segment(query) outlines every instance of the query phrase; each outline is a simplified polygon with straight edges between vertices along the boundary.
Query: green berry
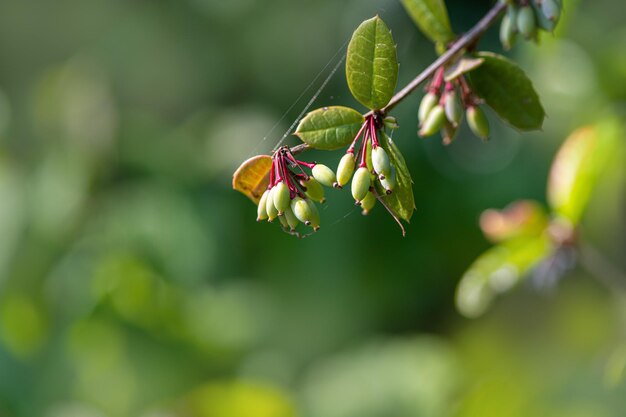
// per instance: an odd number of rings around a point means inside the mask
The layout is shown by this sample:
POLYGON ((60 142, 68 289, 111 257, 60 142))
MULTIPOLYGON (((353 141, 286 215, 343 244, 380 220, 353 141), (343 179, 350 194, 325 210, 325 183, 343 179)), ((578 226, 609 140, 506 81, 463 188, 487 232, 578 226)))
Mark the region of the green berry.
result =
POLYGON ((527 39, 531 39, 535 37, 536 31, 536 21, 535 14, 532 7, 527 5, 520 8, 517 17, 517 26, 521 34, 527 39))
POLYGON ((276 187, 274 187, 269 190, 266 201, 266 212, 268 217, 268 221, 272 222, 278 215, 279 214, 278 210, 275 205, 274 201, 274 197, 273 197, 275 190, 276 187))
POLYGON ((421 126, 424 123, 428 115, 434 107, 438 104, 439 100, 439 96, 432 92, 428 92, 421 101, 419 108, 418 115, 418 119, 421 126))
POLYGON ((266 207, 269 190, 266 190, 262 195, 259 201, 259 203, 257 209, 257 221, 261 221, 267 219, 268 217, 266 207))
POLYGON ((517 28, 514 20, 512 20, 509 14, 508 14, 503 17, 500 28, 500 40, 505 50, 510 50, 515 42, 517 33, 516 32, 517 28))
POLYGON ((309 205, 306 200, 300 197, 296 197, 292 200, 291 207, 292 211, 296 218, 301 222, 307 224, 305 225, 310 225, 312 216, 311 210, 309 205))
POLYGON ((392 116, 388 116, 384 118, 383 123, 385 127, 391 130, 394 130, 398 128, 399 127, 396 118, 392 116))
POLYGON ((541 9, 542 13, 549 21, 553 22, 557 22, 560 16, 561 9, 558 3, 554 0, 542 0, 541 5, 541 9))
POLYGON ((361 202, 362 214, 364 215, 368 215, 371 211, 375 205, 376 201, 376 197, 375 196, 372 192, 368 192, 364 199, 361 202))
POLYGON ((442 128, 441 131, 442 141, 445 146, 450 145, 454 140, 458 131, 458 125, 454 126, 451 122, 446 122, 442 128))
POLYGON ((314 230, 315 231, 319 230, 320 226, 320 216, 317 207, 314 202, 308 199, 304 200, 309 207, 310 215, 310 221, 307 225, 311 226, 314 230))
POLYGON ((418 134, 422 137, 430 136, 436 133, 443 125, 446 119, 445 111, 442 105, 436 105, 429 113, 420 130, 418 134))
POLYGON ((309 177, 309 179, 305 181, 301 181, 301 185, 306 188, 306 195, 311 199, 323 203, 325 200, 324 194, 324 190, 320 183, 313 177, 309 177))
POLYGON ((315 179, 320 183, 328 187, 334 187, 337 181, 335 173, 331 169, 325 165, 321 164, 316 164, 312 169, 312 174, 315 179))
POLYGON ((368 140, 366 144, 366 164, 367 168, 370 173, 373 172, 372 150, 372 141, 368 140))
POLYGON ((355 158, 353 153, 349 152, 344 155, 341 159, 338 165, 337 172, 337 182, 339 187, 342 187, 349 182, 354 172, 355 166, 355 158))
POLYGON ((445 110, 446 116, 449 122, 453 123, 454 125, 458 125, 462 119, 464 110, 462 105, 458 97, 456 92, 453 90, 446 93, 445 104, 445 110))
POLYGON ((299 224, 299 220, 298 219, 293 212, 293 210, 289 206, 285 211, 284 217, 287 223, 289 228, 292 232, 296 230, 297 225, 299 224))
POLYGON ((381 186, 385 189, 386 193, 387 194, 391 194, 396 185, 397 181, 397 177, 395 168, 392 167, 390 174, 383 179, 380 180, 381 186))
POLYGON ((382 147, 378 146, 372 150, 372 158, 373 168, 376 173, 384 177, 384 176, 388 175, 391 169, 391 164, 388 155, 382 147))
POLYGON ((273 199, 274 205, 278 211, 278 215, 282 216, 286 208, 289 207, 291 199, 290 198, 290 193, 289 189, 285 183, 281 181, 274 187, 272 195, 273 199))
POLYGON ((371 185, 371 179, 369 170, 365 167, 360 167, 355 173, 352 182, 351 187, 353 197, 359 204, 367 194, 371 185))
POLYGON ((489 123, 482 109, 476 106, 472 106, 467 109, 467 118, 468 124, 473 133, 478 137, 484 140, 489 139, 490 132, 489 123))

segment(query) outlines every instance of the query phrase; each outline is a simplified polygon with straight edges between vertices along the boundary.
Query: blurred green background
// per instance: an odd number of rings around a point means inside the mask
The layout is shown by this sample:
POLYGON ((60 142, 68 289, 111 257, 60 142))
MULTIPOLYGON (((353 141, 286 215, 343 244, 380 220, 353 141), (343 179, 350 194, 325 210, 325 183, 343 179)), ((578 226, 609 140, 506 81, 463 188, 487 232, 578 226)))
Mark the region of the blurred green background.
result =
MULTIPOLYGON (((612 291, 582 269, 571 270, 555 287, 537 289, 529 281, 498 301, 482 319, 465 320, 454 309, 454 288, 463 272, 489 245, 478 228, 479 213, 524 197, 545 201, 545 185, 552 157, 568 132, 609 112, 626 115, 626 9, 620 0, 565 1, 566 16, 556 38, 544 37, 541 47, 522 43, 510 54, 530 73, 549 115, 543 132, 521 135, 492 118, 493 140, 485 145, 464 131, 451 147, 416 137, 417 94, 396 110, 401 128, 394 135, 412 170, 417 209, 405 239, 380 206, 368 219, 361 216, 346 192, 329 190, 320 232, 302 241, 281 232, 276 225, 257 224, 255 206, 230 187, 232 173, 247 156, 269 152, 311 95, 311 91, 281 120, 282 114, 349 38, 360 21, 379 13, 393 30, 400 61, 400 86, 404 84, 434 59, 433 49, 395 0, 55 0, 1 0, 0 5, 0 417, 23 417, 396 417, 475 416, 618 417, 626 414, 626 306, 624 294, 612 291)), ((626 231, 623 176, 614 175, 601 183, 583 223, 583 236, 625 271, 626 231)), ((466 31, 490 6, 490 1, 447 1, 455 30, 466 31)), ((338 104, 355 106, 341 69, 317 100, 316 106, 338 104)), ((341 154, 310 153, 306 157, 335 165, 341 154)), ((501 53, 493 28, 480 45, 501 53)))

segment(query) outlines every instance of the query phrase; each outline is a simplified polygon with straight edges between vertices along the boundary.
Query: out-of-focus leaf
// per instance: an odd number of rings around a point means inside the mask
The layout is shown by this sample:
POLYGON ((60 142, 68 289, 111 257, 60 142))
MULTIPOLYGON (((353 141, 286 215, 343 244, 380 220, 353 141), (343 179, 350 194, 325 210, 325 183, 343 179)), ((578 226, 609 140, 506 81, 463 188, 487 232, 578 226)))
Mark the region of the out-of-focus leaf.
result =
POLYGON ((503 210, 488 209, 481 214, 480 223, 481 228, 486 237, 493 242, 501 242, 510 239, 525 236, 537 236, 543 232, 547 226, 549 220, 546 211, 539 203, 529 200, 523 200, 512 203, 503 210))
POLYGON ((416 208, 414 198, 412 186, 413 182, 404 158, 400 150, 390 137, 381 131, 380 134, 380 144, 387 153, 391 162, 396 169, 396 176, 397 183, 391 195, 385 195, 385 191, 376 180, 377 190, 392 211, 401 219, 409 222, 416 208))
POLYGON ((350 144, 358 132, 364 121, 364 117, 357 111, 348 107, 336 106, 319 108, 311 112, 301 120, 295 133, 301 140, 312 148, 324 150, 335 150, 346 146, 350 144))
POLYGON ((196 417, 295 417, 295 407, 287 394, 277 388, 265 384, 242 381, 226 381, 209 383, 196 389, 186 398, 182 407, 186 415, 196 417))
POLYGON ((483 254, 470 266, 461 279, 457 287, 456 296, 456 304, 459 311, 467 317, 476 317, 485 312, 497 294, 510 290, 532 268, 551 253, 553 249, 552 245, 548 238, 542 235, 538 237, 514 239, 494 247, 483 254))
POLYGON ((554 212, 574 225, 579 222, 587 205, 592 192, 603 170, 612 156, 616 153, 620 141, 624 139, 623 131, 618 121, 610 120, 592 126, 588 126, 578 129, 569 136, 559 150, 552 165, 548 183, 548 200, 554 212))
POLYGON ((526 131, 541 129, 545 116, 545 112, 538 96, 531 82, 522 69, 505 57, 487 52, 480 52, 475 56, 482 59, 484 63, 469 73, 469 79, 475 93, 481 98, 504 120, 519 130, 526 131))
POLYGON ((447 10, 444 0, 401 0, 407 12, 421 31, 429 38, 433 41, 441 44, 445 44, 453 40, 455 35, 451 28, 447 10))
POLYGON ((257 205, 263 193, 267 188, 269 184, 269 177, 272 161, 271 157, 267 155, 257 155, 245 161, 237 170, 233 176, 233 189, 239 191, 248 197, 257 205))
POLYGON ((37 351, 45 340, 47 328, 45 312, 42 310, 40 305, 31 298, 21 294, 9 293, 11 294, 5 294, 0 302, 0 340, 5 347, 13 354, 19 357, 31 355, 37 351))
POLYGON ((390 30, 379 16, 373 18, 365 21, 356 29, 348 46, 346 66, 347 82, 354 97, 365 106, 374 110, 383 108, 390 100, 393 95, 397 83, 398 67, 396 48, 390 30))
POLYGON ((455 62, 453 65, 446 69, 445 74, 445 81, 449 82, 468 72, 469 72, 479 67, 485 61, 481 58, 477 58, 463 57, 455 62))

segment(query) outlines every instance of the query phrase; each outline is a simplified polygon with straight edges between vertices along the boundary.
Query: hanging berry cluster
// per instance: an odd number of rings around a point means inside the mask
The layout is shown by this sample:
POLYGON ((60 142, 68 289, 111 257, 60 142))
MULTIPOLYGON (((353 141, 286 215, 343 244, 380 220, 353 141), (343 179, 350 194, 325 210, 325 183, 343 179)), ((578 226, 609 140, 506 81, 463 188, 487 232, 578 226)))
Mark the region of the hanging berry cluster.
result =
POLYGON ((464 114, 466 115, 468 124, 472 132, 478 137, 484 140, 488 140, 490 131, 488 121, 483 111, 480 107, 481 99, 473 93, 464 76, 462 75, 448 82, 444 82, 444 68, 439 68, 426 89, 426 94, 421 101, 418 112, 419 126, 418 135, 422 137, 431 136, 440 130, 445 145, 450 144, 454 139, 464 114))
POLYGON ((317 231, 320 226, 320 215, 314 200, 321 203, 325 201, 323 185, 330 187, 338 187, 335 173, 325 165, 297 160, 288 147, 284 146, 277 150, 272 157, 272 161, 269 184, 267 189, 262 195, 258 205, 257 216, 257 221, 266 220, 273 222, 277 217, 284 229, 295 232, 297 226, 301 222, 317 231), (311 175, 307 174, 304 169, 311 169, 311 175))
POLYGON ((542 30, 548 32, 553 32, 559 20, 562 8, 561 0, 507 0, 507 14, 503 17, 500 28, 500 39, 504 48, 507 50, 511 48, 515 42, 519 32, 526 40, 538 40, 538 30, 542 30))

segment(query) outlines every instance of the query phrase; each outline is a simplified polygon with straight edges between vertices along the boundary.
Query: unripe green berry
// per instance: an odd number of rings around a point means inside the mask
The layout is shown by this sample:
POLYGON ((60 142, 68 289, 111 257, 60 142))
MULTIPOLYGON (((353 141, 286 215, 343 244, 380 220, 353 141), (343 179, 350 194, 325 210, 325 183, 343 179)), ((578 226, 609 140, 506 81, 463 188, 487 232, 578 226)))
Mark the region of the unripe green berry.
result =
POLYGON ((543 14, 549 21, 554 22, 558 21, 560 15, 561 9, 558 3, 554 0, 542 0, 541 5, 541 9, 543 14))
POLYGON ((366 164, 367 168, 370 173, 373 171, 372 152, 372 141, 368 140, 366 144, 366 164))
POLYGON ((316 164, 312 169, 312 174, 315 179, 320 183, 328 187, 334 187, 337 181, 335 173, 331 169, 325 165, 321 164, 316 164))
POLYGON ((464 110, 462 105, 455 91, 453 90, 446 93, 445 104, 445 110, 446 116, 449 122, 453 123, 454 125, 458 125, 462 119, 464 110))
POLYGON ((291 201, 289 188, 287 186, 282 180, 273 188, 272 197, 273 197, 274 205, 278 211, 278 215, 282 216, 286 208, 289 207, 291 201))
POLYGON ((532 7, 528 5, 520 7, 517 17, 517 25, 518 29, 523 36, 527 39, 535 38, 536 30, 536 21, 535 14, 532 7))
POLYGON ((397 181, 397 177, 395 168, 392 167, 390 174, 383 179, 380 180, 381 186, 385 189, 386 193, 387 194, 391 194, 396 185, 397 181))
POLYGON ((443 124, 445 125, 441 128, 442 143, 447 146, 451 144, 454 140, 458 131, 458 125, 455 126, 451 124, 453 123, 448 122, 443 124))
POLYGON ((391 130, 394 130, 398 128, 399 127, 396 118, 392 116, 388 116, 383 119, 383 123, 385 127, 391 130))
POLYGON ((519 10, 518 6, 512 4, 508 6, 506 15, 508 16, 509 20, 511 23, 511 27, 514 33, 520 32, 519 31, 517 27, 517 18, 519 11, 519 10))
POLYGON ((365 167, 360 167, 355 173, 352 180, 351 189, 353 197, 359 204, 367 194, 371 185, 371 179, 369 170, 365 167))
POLYGON ((533 3, 533 8, 534 6, 537 27, 548 32, 553 32, 556 27, 558 20, 559 19, 553 20, 548 19, 544 13, 542 8, 542 4, 533 3))
POLYGON ((285 210, 284 217, 289 227, 290 231, 295 231, 298 224, 299 224, 299 220, 298 219, 293 212, 293 211, 290 206, 285 210))
POLYGON ((283 215, 282 215, 278 217, 278 218, 281 224, 284 229, 290 229, 288 222, 285 216, 283 215))
POLYGON ((310 222, 308 225, 312 227, 315 231, 319 230, 320 226, 320 216, 317 207, 314 202, 308 199, 305 200, 305 201, 309 207, 310 215, 310 222))
POLYGON ((482 109, 476 106, 472 106, 467 109, 467 118, 468 124, 473 133, 480 138, 484 140, 489 139, 490 132, 489 123, 482 109))
POLYGON ((273 196, 276 187, 272 187, 268 192, 267 198, 266 201, 266 211, 268 218, 268 219, 271 223, 278 215, 278 210, 275 205, 273 196))
POLYGON ((436 105, 429 113, 420 130, 419 135, 423 137, 431 136, 441 129, 446 119, 445 111, 442 105, 436 105))
POLYGON ((311 199, 323 203, 325 200, 324 194, 324 190, 320 183, 313 177, 309 177, 309 179, 305 181, 301 181, 302 186, 306 188, 306 195, 311 199))
POLYGON ((269 191, 270 190, 266 190, 262 195, 259 201, 259 203, 257 209, 257 221, 261 221, 267 219, 268 215, 266 209, 266 202, 268 197, 269 191))
POLYGON ((376 197, 375 196, 372 192, 368 192, 364 199, 361 202, 362 214, 364 215, 368 215, 371 211, 375 205, 376 201, 376 197))
POLYGON ((388 155, 382 147, 378 146, 372 150, 372 158, 373 168, 376 173, 384 177, 388 175, 391 169, 391 164, 388 155))
POLYGON ((500 28, 500 40, 505 50, 510 50, 515 42, 517 33, 516 32, 516 24, 511 18, 509 14, 508 14, 503 17, 500 28))
POLYGON ((349 152, 344 155, 341 159, 338 165, 337 172, 337 180, 338 186, 342 187, 349 182, 354 172, 356 161, 353 153, 349 152))
POLYGON ((312 215, 310 207, 306 200, 300 197, 296 197, 292 200, 291 207, 292 211, 296 218, 303 223, 307 225, 311 225, 311 219, 312 215))
POLYGON ((438 104, 439 100, 439 96, 432 92, 428 92, 422 99, 419 107, 418 114, 418 119, 421 126, 424 123, 428 115, 434 107, 438 104))

